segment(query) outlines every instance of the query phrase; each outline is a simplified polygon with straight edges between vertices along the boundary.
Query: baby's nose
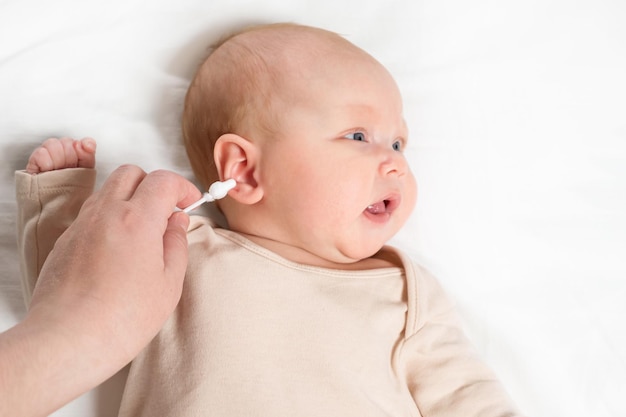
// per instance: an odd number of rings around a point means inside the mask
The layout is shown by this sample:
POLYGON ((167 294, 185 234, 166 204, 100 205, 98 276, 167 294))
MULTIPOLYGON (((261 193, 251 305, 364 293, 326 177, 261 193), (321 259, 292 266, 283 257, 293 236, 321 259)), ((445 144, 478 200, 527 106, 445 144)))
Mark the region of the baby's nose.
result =
POLYGON ((379 167, 380 174, 383 176, 394 175, 399 176, 403 176, 406 172, 408 168, 406 160, 403 154, 400 152, 392 150, 384 152, 382 160, 379 167))

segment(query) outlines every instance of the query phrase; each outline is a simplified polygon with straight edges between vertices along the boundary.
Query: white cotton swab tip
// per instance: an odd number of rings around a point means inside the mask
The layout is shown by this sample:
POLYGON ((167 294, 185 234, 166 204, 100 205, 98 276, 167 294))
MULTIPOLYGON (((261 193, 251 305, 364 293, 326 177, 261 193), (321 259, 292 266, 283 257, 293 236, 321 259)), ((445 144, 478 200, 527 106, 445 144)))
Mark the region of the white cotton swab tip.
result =
POLYGON ((201 205, 206 202, 211 202, 225 197, 230 190, 236 186, 236 181, 233 179, 229 179, 223 182, 217 181, 212 184, 207 192, 203 194, 202 198, 182 210, 183 212, 187 213, 195 209, 201 205))
POLYGON ((213 183, 210 187, 208 193, 212 196, 214 200, 220 199, 226 196, 228 192, 236 186, 236 181, 233 179, 229 179, 223 182, 218 181, 213 183))

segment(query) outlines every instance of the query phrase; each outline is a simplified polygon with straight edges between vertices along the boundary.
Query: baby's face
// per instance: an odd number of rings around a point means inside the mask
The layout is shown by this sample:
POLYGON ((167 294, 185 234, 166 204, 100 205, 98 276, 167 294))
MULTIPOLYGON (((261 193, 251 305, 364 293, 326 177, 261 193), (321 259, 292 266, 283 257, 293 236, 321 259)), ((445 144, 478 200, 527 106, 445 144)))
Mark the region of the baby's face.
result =
POLYGON ((263 141, 261 175, 265 187, 265 202, 271 205, 271 212, 279 213, 282 235, 275 238, 326 260, 341 263, 354 262, 374 255, 406 222, 415 204, 417 191, 416 182, 403 153, 408 135, 402 112, 402 101, 397 86, 387 71, 370 57, 352 58, 323 63, 293 82, 292 93, 284 106, 279 136, 263 141))

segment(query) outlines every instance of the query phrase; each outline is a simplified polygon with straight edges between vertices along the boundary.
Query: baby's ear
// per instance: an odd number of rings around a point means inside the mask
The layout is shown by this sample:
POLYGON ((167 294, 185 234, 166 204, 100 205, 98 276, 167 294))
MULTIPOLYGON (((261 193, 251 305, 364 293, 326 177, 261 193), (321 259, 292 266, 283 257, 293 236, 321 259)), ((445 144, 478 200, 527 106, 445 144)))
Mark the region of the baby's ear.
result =
POLYGON ((238 135, 229 133, 221 136, 216 142, 214 149, 214 159, 221 181, 231 178, 235 180, 237 184, 235 188, 228 193, 229 197, 243 204, 254 204, 261 200, 263 196, 263 189, 257 180, 258 176, 258 166, 259 150, 253 143, 238 135))

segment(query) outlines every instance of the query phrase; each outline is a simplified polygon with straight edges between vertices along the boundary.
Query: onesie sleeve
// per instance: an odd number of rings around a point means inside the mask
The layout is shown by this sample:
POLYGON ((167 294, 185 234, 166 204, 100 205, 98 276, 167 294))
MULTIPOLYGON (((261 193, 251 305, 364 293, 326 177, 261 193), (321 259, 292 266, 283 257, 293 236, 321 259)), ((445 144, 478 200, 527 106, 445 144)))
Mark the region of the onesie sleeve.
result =
POLYGON ((415 278, 406 286, 409 305, 407 325, 407 337, 402 348, 402 355, 407 384, 421 415, 432 417, 501 417, 519 416, 518 412, 501 384, 490 369, 481 359, 465 335, 453 304, 436 280, 424 270, 415 266, 415 278))
POLYGON ((23 296, 28 306, 40 271, 43 264, 58 238, 72 222, 77 215, 83 203, 93 191, 96 175, 96 171, 92 169, 80 168, 71 168, 32 175, 21 170, 15 173, 17 210, 17 238, 23 296))

